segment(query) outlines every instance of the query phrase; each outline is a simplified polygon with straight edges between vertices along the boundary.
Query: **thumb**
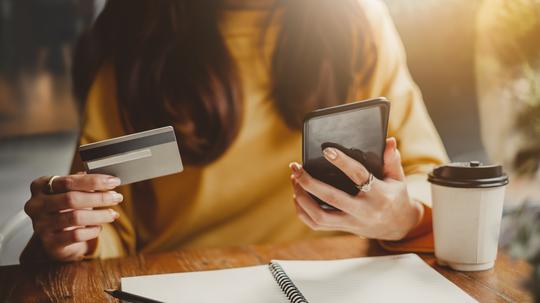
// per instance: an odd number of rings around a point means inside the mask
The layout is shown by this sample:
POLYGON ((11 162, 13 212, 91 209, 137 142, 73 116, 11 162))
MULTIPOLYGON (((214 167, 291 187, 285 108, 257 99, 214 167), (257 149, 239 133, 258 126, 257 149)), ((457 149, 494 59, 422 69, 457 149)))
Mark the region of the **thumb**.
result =
POLYGON ((384 179, 389 178, 400 181, 404 180, 404 174, 403 169, 401 163, 401 157, 399 152, 397 148, 397 142, 394 137, 386 138, 386 147, 384 153, 384 179))

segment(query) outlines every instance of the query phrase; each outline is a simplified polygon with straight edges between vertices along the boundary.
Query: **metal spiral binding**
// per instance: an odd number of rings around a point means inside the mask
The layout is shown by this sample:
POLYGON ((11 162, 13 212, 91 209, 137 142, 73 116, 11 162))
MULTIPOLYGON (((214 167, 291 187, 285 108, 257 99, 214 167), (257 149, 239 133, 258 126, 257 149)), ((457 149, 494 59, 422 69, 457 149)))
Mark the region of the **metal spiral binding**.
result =
POLYGON ((279 264, 275 263, 269 263, 269 269, 274 278, 279 286, 283 292, 287 297, 291 303, 309 303, 306 299, 298 289, 282 268, 279 264))

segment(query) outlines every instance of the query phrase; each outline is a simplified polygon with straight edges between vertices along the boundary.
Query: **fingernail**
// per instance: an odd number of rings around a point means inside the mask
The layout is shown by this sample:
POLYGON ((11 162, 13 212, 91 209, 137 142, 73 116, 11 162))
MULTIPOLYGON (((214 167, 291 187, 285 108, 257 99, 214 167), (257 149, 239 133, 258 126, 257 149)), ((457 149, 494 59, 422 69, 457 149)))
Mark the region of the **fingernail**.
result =
POLYGON ((116 202, 122 202, 123 200, 123 195, 119 193, 115 192, 113 192, 112 195, 113 201, 116 202))
POLYGON ((296 198, 296 195, 294 194, 293 193, 292 197, 295 201, 296 198))
POLYGON ((299 178, 302 174, 302 169, 301 165, 295 162, 293 162, 289 164, 289 166, 293 172, 293 176, 296 178, 299 178))
POLYGON ((114 219, 118 219, 120 215, 119 214, 119 213, 112 209, 109 209, 114 219))
POLYGON ((116 187, 120 185, 121 184, 121 180, 119 178, 115 177, 109 177, 106 182, 109 187, 116 187))
POLYGON ((336 149, 328 147, 330 148, 325 148, 323 151, 323 153, 328 160, 335 160, 337 158, 337 154, 336 149))
POLYGON ((393 145, 392 144, 392 148, 395 152, 397 148, 397 142, 395 138, 396 137, 390 137, 389 139, 391 140, 393 145))

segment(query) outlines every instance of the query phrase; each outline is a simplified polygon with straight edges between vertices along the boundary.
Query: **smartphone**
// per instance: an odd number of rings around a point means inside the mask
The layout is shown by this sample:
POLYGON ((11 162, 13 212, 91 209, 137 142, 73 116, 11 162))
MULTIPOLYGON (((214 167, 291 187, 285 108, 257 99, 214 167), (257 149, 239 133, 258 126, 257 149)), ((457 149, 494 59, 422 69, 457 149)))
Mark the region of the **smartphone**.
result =
MULTIPOLYGON (((357 195, 359 190, 354 182, 340 170, 324 158, 322 151, 327 147, 334 147, 363 164, 369 172, 379 179, 383 179, 383 158, 386 142, 390 104, 384 97, 356 102, 316 110, 305 116, 303 127, 303 167, 313 177, 352 195, 357 195)), ((337 209, 312 195, 322 209, 329 210, 337 210, 337 209)))

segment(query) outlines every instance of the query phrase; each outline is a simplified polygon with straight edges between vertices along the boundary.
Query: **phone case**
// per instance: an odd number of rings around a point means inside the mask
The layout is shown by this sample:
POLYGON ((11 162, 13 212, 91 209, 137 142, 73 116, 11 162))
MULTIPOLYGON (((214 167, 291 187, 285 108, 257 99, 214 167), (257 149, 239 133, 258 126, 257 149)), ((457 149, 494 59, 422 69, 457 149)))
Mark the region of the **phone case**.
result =
MULTIPOLYGON (((309 142, 308 123, 313 118, 336 113, 361 110, 374 107, 378 107, 381 109, 382 119, 383 142, 381 142, 382 148, 377 155, 372 152, 364 152, 358 149, 348 148, 332 142, 322 143, 321 149, 328 147, 334 147, 363 164, 376 178, 383 179, 383 156, 386 143, 385 139, 387 133, 390 104, 385 98, 381 97, 373 99, 340 105, 332 107, 316 110, 306 115, 304 122, 302 151, 303 159, 303 167, 313 177, 352 195, 358 194, 358 190, 357 186, 349 177, 323 157, 307 159, 307 146, 309 142)), ((313 195, 312 196, 324 210, 337 210, 333 206, 329 205, 313 195)))

